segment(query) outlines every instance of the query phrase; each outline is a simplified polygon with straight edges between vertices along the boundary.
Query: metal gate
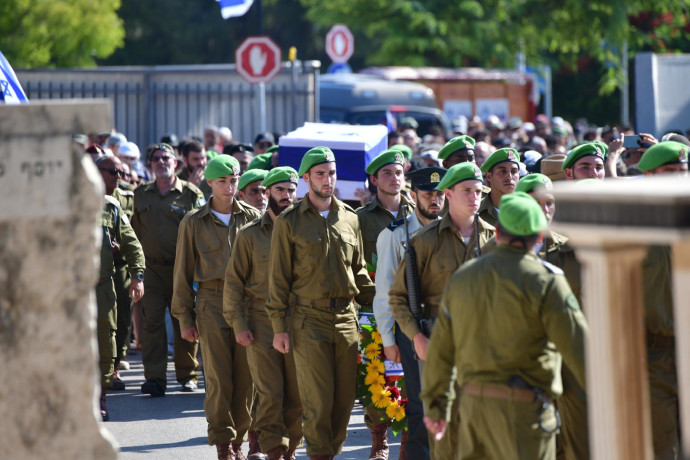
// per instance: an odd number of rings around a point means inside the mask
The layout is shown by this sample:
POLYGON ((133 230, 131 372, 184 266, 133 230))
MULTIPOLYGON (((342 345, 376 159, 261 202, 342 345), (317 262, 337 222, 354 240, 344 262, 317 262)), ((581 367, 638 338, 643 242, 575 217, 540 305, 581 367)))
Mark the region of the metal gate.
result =
MULTIPOLYGON (((16 73, 29 99, 96 98, 108 98, 113 102, 115 129, 125 134, 128 139, 143 149, 166 133, 175 133, 181 138, 191 135, 203 136, 203 127, 210 124, 230 127, 234 138, 242 142, 251 142, 260 129, 258 86, 246 83, 237 73, 234 65, 217 65, 126 67, 104 67, 89 69, 56 69, 20 70, 16 73)), ((308 121, 319 120, 318 85, 319 61, 283 62, 281 71, 272 82, 266 85, 266 128, 272 132, 288 132, 308 121)))

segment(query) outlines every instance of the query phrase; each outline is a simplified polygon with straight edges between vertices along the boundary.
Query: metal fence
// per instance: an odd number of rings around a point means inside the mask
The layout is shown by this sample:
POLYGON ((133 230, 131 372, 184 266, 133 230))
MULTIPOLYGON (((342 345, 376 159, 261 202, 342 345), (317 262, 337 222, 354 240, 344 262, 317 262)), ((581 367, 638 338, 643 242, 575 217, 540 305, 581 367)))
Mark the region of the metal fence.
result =
MULTIPOLYGON (((218 65, 127 67, 103 67, 91 69, 56 69, 20 70, 16 73, 29 99, 96 98, 110 98, 113 104, 115 129, 143 148, 150 143, 158 141, 163 134, 175 132, 180 138, 190 135, 202 135, 204 126, 211 124, 230 127, 235 138, 243 142, 251 142, 260 129, 259 86, 246 83, 236 72, 236 66, 232 65, 218 65)), ((319 117, 318 85, 319 61, 296 61, 283 63, 281 71, 272 82, 266 85, 266 128, 272 132, 288 132, 308 121, 315 121, 319 117)))

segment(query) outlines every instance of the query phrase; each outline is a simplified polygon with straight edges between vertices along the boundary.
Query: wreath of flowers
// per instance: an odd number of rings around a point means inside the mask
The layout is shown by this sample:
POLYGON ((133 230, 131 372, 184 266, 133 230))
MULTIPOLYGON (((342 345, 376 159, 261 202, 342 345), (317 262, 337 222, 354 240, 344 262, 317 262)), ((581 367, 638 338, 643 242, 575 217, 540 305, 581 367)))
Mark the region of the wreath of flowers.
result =
POLYGON ((363 406, 371 406, 381 412, 381 420, 389 419, 394 435, 407 429, 407 420, 405 410, 408 400, 402 397, 400 390, 404 382, 404 377, 391 377, 385 375, 384 355, 381 336, 376 327, 373 315, 369 317, 370 324, 360 324, 360 352, 358 360, 358 397, 363 406))

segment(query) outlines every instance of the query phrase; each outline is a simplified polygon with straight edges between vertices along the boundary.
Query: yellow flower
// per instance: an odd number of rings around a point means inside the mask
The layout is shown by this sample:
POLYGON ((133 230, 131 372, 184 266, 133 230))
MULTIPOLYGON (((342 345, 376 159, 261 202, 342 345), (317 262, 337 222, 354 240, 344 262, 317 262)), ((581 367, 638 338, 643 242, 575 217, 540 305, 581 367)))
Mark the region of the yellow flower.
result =
POLYGON ((377 358, 373 358, 367 365, 367 373, 373 373, 378 372, 376 373, 383 374, 385 371, 385 367, 382 361, 377 358))
POLYGON ((364 351, 364 355, 370 360, 372 360, 378 357, 380 352, 379 346, 375 343, 371 343, 366 347, 364 351))
POLYGON ((364 382, 367 385, 377 385, 381 386, 385 385, 385 379, 381 374, 372 372, 366 375, 364 382))
POLYGON ((382 345, 382 339, 380 333, 377 331, 373 331, 371 335, 375 343, 380 345, 381 343, 382 345))
POLYGON ((377 408, 387 408, 388 405, 391 404, 390 396, 390 392, 380 385, 372 385, 369 389, 372 395, 372 401, 377 408))
POLYGON ((400 406, 397 402, 392 402, 386 409, 386 413, 388 417, 393 418, 397 421, 402 420, 405 416, 405 412, 404 408, 400 406))

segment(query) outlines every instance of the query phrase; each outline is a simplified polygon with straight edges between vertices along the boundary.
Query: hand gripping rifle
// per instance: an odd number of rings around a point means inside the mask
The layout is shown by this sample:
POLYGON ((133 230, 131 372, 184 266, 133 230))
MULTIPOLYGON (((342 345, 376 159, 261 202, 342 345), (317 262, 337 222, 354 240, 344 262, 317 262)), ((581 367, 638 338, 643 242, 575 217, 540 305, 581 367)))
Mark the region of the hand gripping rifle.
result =
POLYGON ((423 315, 423 310, 419 288, 419 282, 416 261, 416 253, 410 242, 410 238, 406 208, 403 208, 403 215, 406 241, 404 258, 405 262, 405 275, 407 287, 409 308, 411 312, 418 324, 422 333, 428 338, 431 334, 431 325, 423 315))

